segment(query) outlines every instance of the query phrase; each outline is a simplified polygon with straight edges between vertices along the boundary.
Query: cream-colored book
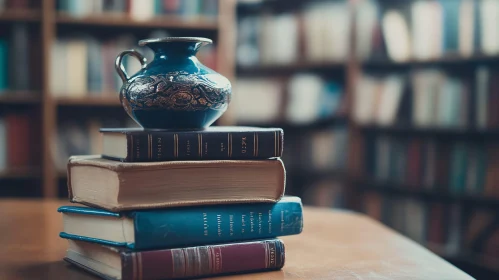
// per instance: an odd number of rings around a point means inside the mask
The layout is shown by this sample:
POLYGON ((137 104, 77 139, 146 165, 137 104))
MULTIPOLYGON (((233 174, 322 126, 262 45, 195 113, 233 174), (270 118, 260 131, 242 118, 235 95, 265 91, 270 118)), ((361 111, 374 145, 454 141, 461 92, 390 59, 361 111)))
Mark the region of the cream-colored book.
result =
POLYGON ((68 168, 68 184, 70 201, 95 206, 113 211, 167 207, 215 204, 270 202, 276 202, 283 196, 285 185, 285 170, 282 161, 278 159, 262 160, 223 160, 154 162, 140 163, 125 163, 104 159, 97 156, 74 156, 69 159, 68 168))

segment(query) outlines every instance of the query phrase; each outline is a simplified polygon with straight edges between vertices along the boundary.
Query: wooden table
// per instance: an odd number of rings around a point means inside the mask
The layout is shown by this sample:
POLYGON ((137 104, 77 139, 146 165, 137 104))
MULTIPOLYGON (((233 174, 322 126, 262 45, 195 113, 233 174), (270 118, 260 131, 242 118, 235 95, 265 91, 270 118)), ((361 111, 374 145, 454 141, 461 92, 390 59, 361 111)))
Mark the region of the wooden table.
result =
MULTIPOLYGON (((455 280, 472 278, 436 255, 366 216, 350 212, 334 211, 326 209, 306 208, 304 216, 305 221, 303 234, 296 236, 284 237, 286 248, 286 265, 281 271, 234 276, 220 277, 215 279, 349 279, 443 279, 455 280)), ((61 261, 68 243, 57 235, 62 228, 62 219, 60 214, 56 212, 57 207, 70 203, 58 201, 24 200, 0 200, 0 279, 96 279, 95 277, 61 261)))

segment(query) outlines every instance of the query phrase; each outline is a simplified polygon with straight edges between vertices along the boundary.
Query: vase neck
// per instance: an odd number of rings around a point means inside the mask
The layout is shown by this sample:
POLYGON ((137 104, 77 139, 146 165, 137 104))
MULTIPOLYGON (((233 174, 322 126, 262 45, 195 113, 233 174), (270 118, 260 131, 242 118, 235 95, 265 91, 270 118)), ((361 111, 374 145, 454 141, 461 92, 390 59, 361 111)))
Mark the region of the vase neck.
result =
POLYGON ((148 43, 146 46, 153 50, 155 54, 155 58, 166 59, 183 59, 195 56, 199 49, 203 44, 198 42, 157 42, 153 43, 148 43))

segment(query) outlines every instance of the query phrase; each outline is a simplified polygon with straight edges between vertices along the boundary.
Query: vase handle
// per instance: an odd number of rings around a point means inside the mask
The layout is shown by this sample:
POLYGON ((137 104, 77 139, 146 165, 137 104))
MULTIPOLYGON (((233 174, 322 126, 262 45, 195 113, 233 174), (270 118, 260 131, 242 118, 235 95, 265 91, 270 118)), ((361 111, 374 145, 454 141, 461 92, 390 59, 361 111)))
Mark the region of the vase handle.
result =
POLYGON ((125 84, 129 78, 129 77, 122 63, 123 58, 127 55, 133 56, 134 57, 138 59, 141 64, 141 67, 144 68, 147 64, 147 59, 141 54, 137 51, 133 49, 131 50, 127 50, 120 53, 117 57, 115 63, 115 69, 122 80, 125 84))

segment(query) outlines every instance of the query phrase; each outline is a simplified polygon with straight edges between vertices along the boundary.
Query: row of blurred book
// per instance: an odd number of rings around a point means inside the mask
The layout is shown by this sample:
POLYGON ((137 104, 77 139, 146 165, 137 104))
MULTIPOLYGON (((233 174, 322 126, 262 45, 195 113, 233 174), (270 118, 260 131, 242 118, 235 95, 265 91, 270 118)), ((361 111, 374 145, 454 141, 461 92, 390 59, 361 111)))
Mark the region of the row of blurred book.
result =
POLYGON ((437 59, 448 54, 466 57, 476 54, 495 55, 499 54, 499 42, 495 26, 499 25, 499 2, 495 0, 463 0, 459 1, 439 0, 422 1, 424 0, 388 2, 380 0, 368 0, 360 2, 357 11, 356 35, 357 45, 356 54, 360 59, 379 58, 389 58, 395 61, 422 60, 437 59))
POLYGON ((456 204, 449 204, 436 201, 422 201, 418 199, 397 197, 367 191, 364 195, 364 211, 369 215, 381 221, 418 242, 447 255, 479 255, 495 259, 499 258, 499 252, 496 248, 499 244, 499 229, 496 222, 498 217, 496 212, 485 209, 475 208, 470 209, 456 204))
POLYGON ((467 57, 476 54, 495 55, 499 54, 499 40, 494 27, 498 25, 499 2, 495 0, 464 0, 460 1, 438 0, 393 1, 368 0, 352 5, 347 1, 315 2, 308 3, 298 12, 248 14, 241 17, 238 23, 238 38, 237 61, 240 66, 251 66, 259 64, 289 64, 300 61, 323 62, 345 62, 349 54, 351 26, 355 26, 354 34, 356 42, 355 54, 360 60, 389 58, 395 61, 424 60, 437 59, 449 54, 467 57), (356 12, 354 25, 352 9, 356 12))
POLYGON ((218 0, 88 0, 84 1, 78 0, 57 0, 57 10, 68 14, 74 17, 78 17, 93 16, 101 14, 107 14, 128 15, 134 20, 142 21, 143 20, 148 20, 161 15, 172 16, 172 15, 187 19, 202 17, 208 17, 215 18, 218 14, 218 0))
POLYGON ((259 64, 288 64, 305 61, 316 62, 339 62, 346 61, 349 45, 350 24, 349 7, 344 1, 337 2, 311 1, 301 11, 276 14, 264 13, 260 15, 245 15, 238 19, 237 58, 237 63, 242 66, 251 66, 259 64))
MULTIPOLYGON (((150 63, 154 57, 153 51, 146 47, 137 47, 137 39, 132 36, 122 36, 117 38, 106 40, 100 40, 94 37, 88 35, 74 38, 60 38, 52 45, 51 79, 50 84, 51 92, 56 96, 68 96, 72 97, 112 95, 113 97, 118 92, 122 85, 122 81, 116 73, 114 69, 114 62, 118 53, 124 50, 133 48, 144 54, 150 63)), ((208 45, 201 49, 197 57, 208 67, 216 69, 216 51, 215 47, 208 45)), ((135 58, 125 57, 125 67, 129 76, 137 72, 141 67, 140 63, 135 58)), ((169 35, 165 32, 157 30, 151 33, 150 37, 165 37, 169 35)))
POLYGON ((495 144, 472 143, 440 141, 424 139, 399 139, 392 137, 381 135, 367 142, 366 147, 366 154, 365 165, 367 175, 376 181, 392 184, 397 188, 412 190, 430 190, 439 191, 450 194, 460 194, 481 195, 489 197, 499 197, 499 146, 495 144))
POLYGON ((305 124, 320 119, 328 118, 333 116, 340 115, 346 112, 344 96, 345 96, 344 87, 342 83, 336 81, 323 79, 322 77, 311 74, 295 74, 287 80, 263 78, 241 78, 236 81, 234 88, 235 95, 233 104, 235 117, 238 122, 257 123, 270 123, 278 121, 285 121, 291 123, 305 124))
POLYGON ((301 196, 303 203, 307 205, 313 205, 318 207, 337 208, 335 209, 344 208, 347 206, 345 196, 345 188, 347 187, 341 180, 333 179, 320 179, 313 182, 305 185, 303 193, 301 196))
POLYGON ((30 8, 31 4, 29 0, 0 0, 0 11, 11 10, 15 10, 26 9, 30 8))
POLYGON ((361 124, 391 125, 400 124, 418 127, 467 128, 481 129, 499 127, 499 114, 495 107, 499 100, 499 85, 497 81, 499 73, 491 67, 485 66, 479 66, 472 72, 458 75, 446 73, 436 69, 416 70, 407 75, 396 74, 383 77, 366 74, 361 77, 355 92, 353 114, 355 121, 361 124))
POLYGON ((333 126, 328 128, 319 129, 311 131, 307 131, 306 137, 293 137, 293 131, 286 132, 288 135, 284 144, 283 158, 286 162, 286 166, 290 169, 306 172, 314 171, 323 172, 346 171, 348 144, 348 131, 346 126, 333 126))

